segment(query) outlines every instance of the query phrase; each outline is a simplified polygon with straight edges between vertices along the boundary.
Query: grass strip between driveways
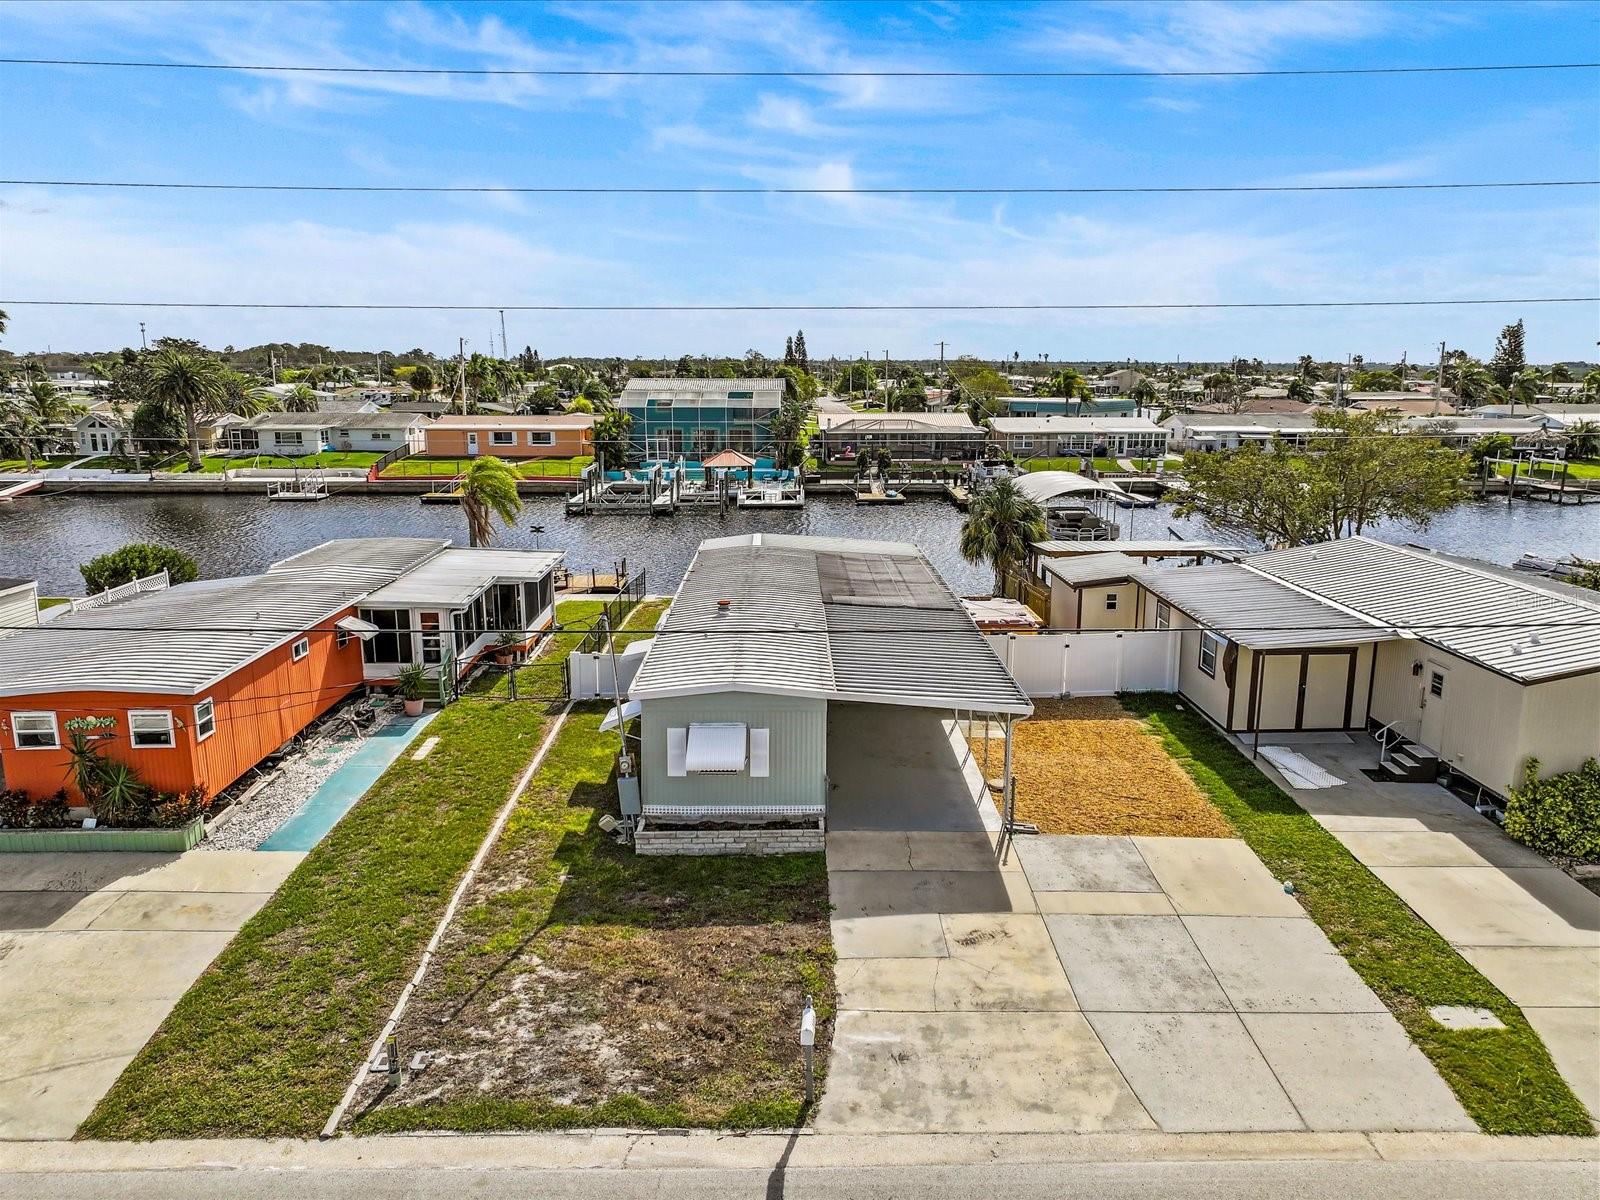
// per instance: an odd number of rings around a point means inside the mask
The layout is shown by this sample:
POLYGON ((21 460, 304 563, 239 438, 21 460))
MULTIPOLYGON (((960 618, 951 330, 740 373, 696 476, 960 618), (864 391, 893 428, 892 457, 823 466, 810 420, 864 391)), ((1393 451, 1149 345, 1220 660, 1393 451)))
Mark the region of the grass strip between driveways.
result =
POLYGON ((1366 983, 1376 992, 1431 1061, 1472 1118, 1489 1134, 1593 1134, 1585 1110, 1556 1069, 1544 1045, 1517 1007, 1314 819, 1196 713, 1180 708, 1174 696, 1140 693, 1121 696, 1123 705, 1146 719, 1168 751, 1218 807, 1277 878, 1293 880, 1301 903, 1366 983), (1434 1005, 1474 1006, 1492 1010, 1507 1027, 1500 1030, 1449 1030, 1434 1021, 1427 1010, 1434 1005))
MULTIPOLYGON (((441 711, 427 731, 440 742, 420 763, 403 754, 314 849, 185 995, 79 1130, 79 1137, 132 1139, 216 1137, 314 1136, 327 1119, 381 1027, 477 846, 539 745, 555 706, 480 692, 441 711)), ((581 635, 563 635, 548 653, 563 657, 581 635)), ((560 606, 559 621, 582 621, 584 610, 560 606)))

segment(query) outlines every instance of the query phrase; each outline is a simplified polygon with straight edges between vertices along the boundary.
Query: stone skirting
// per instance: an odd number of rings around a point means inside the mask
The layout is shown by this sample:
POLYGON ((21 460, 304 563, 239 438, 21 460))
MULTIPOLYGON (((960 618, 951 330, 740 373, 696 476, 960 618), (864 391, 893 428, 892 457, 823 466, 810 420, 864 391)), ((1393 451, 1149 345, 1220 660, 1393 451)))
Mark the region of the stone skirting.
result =
POLYGON ((635 834, 634 847, 638 854, 659 856, 772 855, 823 852, 825 841, 823 824, 820 819, 814 828, 765 828, 760 826, 701 828, 686 826, 651 827, 642 823, 635 834))

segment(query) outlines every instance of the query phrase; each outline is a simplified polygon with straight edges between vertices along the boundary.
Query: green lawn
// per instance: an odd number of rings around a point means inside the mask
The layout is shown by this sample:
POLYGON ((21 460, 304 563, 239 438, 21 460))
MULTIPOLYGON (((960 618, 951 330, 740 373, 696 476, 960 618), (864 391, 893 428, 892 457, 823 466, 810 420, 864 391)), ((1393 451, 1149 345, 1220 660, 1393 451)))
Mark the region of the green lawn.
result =
MULTIPOLYGON (((449 477, 461 475, 471 463, 471 458, 429 458, 414 456, 392 462, 382 470, 382 478, 449 477)), ((574 456, 521 461, 507 460, 523 478, 575 478, 593 461, 593 456, 574 456)))
MULTIPOLYGON (((1568 479, 1600 479, 1600 460, 1577 459, 1566 463, 1568 479)), ((1560 467, 1547 464, 1541 464, 1534 469, 1520 464, 1517 469, 1518 478, 1523 478, 1531 474, 1536 478, 1544 479, 1559 480, 1563 473, 1560 467)), ((1496 469, 1501 476, 1510 476, 1512 468, 1509 464, 1499 464, 1496 469)))
POLYGON ((374 1105, 362 1097, 353 1127, 362 1132, 421 1130, 485 1131, 617 1126, 746 1128, 791 1126, 803 1118, 804 1080, 794 1027, 806 995, 813 996, 819 1015, 818 1064, 825 1063, 833 994, 826 869, 822 855, 706 858, 639 857, 601 832, 595 822, 616 809, 616 734, 598 729, 605 703, 575 707, 488 860, 398 1033, 405 1054, 424 1050, 437 1065, 374 1105), (518 1036, 504 1037, 509 1014, 518 1036))
MULTIPOLYGON (((540 700, 511 701, 498 689, 470 694, 441 712, 427 731, 441 741, 420 763, 403 755, 319 844, 183 998, 82 1126, 80 1136, 106 1138, 314 1136, 330 1114, 380 1029, 470 858, 538 746, 555 710, 540 700)), ((563 655, 577 634, 563 636, 552 652, 563 655)), ((563 622, 583 617, 564 604, 557 613, 563 622)))
MULTIPOLYGON (((296 458, 268 455, 229 456, 202 455, 200 473, 215 474, 231 469, 259 468, 268 469, 366 468, 383 456, 375 452, 327 452, 296 458)), ((189 473, 187 462, 181 457, 163 469, 172 473, 189 473)))
POLYGON ((1074 455, 1064 457, 1034 457, 1018 463, 1025 470, 1031 472, 1056 471, 1079 472, 1082 468, 1082 460, 1074 455))
MULTIPOLYGON (((47 457, 35 456, 31 470, 35 472, 46 469, 64 466, 69 463, 77 461, 78 455, 67 456, 56 455, 47 457)), ((30 469, 25 458, 0 459, 0 473, 27 473, 30 469)))
POLYGON ((1585 1110, 1555 1069, 1544 1045, 1515 1006, 1311 817, 1198 715, 1170 696, 1142 693, 1122 695, 1123 706, 1144 717, 1170 754, 1213 801, 1277 878, 1293 880, 1301 903, 1365 981, 1383 1000, 1484 1131, 1498 1134, 1593 1134, 1585 1110), (1506 1025, 1502 1030, 1446 1030, 1426 1012, 1434 1004, 1490 1008, 1506 1025))
POLYGON ((38 597, 38 608, 42 610, 70 603, 70 598, 66 597, 38 597))

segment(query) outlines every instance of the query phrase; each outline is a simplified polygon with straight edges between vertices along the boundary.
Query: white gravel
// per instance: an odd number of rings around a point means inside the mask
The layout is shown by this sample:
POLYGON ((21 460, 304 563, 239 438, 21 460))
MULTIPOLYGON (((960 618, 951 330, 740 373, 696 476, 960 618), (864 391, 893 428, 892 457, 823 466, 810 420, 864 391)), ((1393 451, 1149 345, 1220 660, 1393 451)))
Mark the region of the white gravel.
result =
MULTIPOLYGON (((290 818, 295 815, 333 773, 364 744, 365 737, 313 735, 312 741, 284 758, 274 778, 218 829, 209 833, 196 849, 204 850, 254 850, 290 818)), ((391 714, 381 712, 367 732, 368 737, 389 722, 391 714)))

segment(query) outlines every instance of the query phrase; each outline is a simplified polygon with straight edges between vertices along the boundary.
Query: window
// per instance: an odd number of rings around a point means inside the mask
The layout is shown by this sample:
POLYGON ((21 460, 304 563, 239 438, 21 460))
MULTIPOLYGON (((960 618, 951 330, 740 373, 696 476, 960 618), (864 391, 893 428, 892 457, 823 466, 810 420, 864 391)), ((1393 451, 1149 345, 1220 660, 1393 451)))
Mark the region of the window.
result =
POLYGON ((299 431, 279 431, 276 435, 276 442, 279 446, 290 447, 301 447, 303 443, 303 434, 299 431))
POLYGON ((658 409, 669 410, 673 407, 673 400, 669 398, 652 398, 649 402, 650 406, 658 409))
POLYGON ((370 439, 374 441, 387 441, 392 440, 392 432, 383 430, 375 430, 370 432, 370 439))
POLYGON ((1105 607, 1106 611, 1115 611, 1118 606, 1118 593, 1114 592, 1107 592, 1105 599, 1105 607))
POLYGON ((1430 675, 1429 691, 1431 696, 1442 699, 1445 689, 1445 674, 1434 670, 1430 675))
POLYGON ((171 747, 175 745, 174 726, 171 712, 154 710, 138 711, 129 711, 130 742, 134 747, 149 748, 171 747))
POLYGON ((1158 600, 1155 609, 1155 628, 1161 630, 1171 629, 1171 607, 1165 600, 1158 600))
POLYGON ((309 638, 300 638, 293 643, 291 647, 291 655, 292 661, 299 661, 305 658, 309 655, 309 638))
POLYGON ((1201 671, 1214 678, 1216 674, 1218 651, 1221 645, 1221 639, 1208 631, 1202 631, 1200 639, 1198 664, 1201 671))
POLYGON ((490 432, 490 441, 492 445, 501 446, 514 446, 516 440, 514 431, 503 431, 498 430, 490 432))
POLYGON ((1033 439, 1030 437, 1018 437, 1016 440, 1016 447, 1020 450, 1031 450, 1033 446, 1033 439))
POLYGON ((349 643, 354 636, 349 630, 343 628, 339 628, 336 633, 336 649, 344 649, 349 643))
POLYGON ((529 446, 550 446, 554 444, 554 435, 552 431, 546 430, 529 430, 527 436, 527 442, 529 446))
POLYGON ((17 712, 12 715, 12 726, 15 745, 19 749, 57 749, 60 744, 55 712, 17 712))
POLYGON ((213 700, 209 698, 194 706, 194 729, 196 742, 202 742, 214 734, 216 726, 213 700))

